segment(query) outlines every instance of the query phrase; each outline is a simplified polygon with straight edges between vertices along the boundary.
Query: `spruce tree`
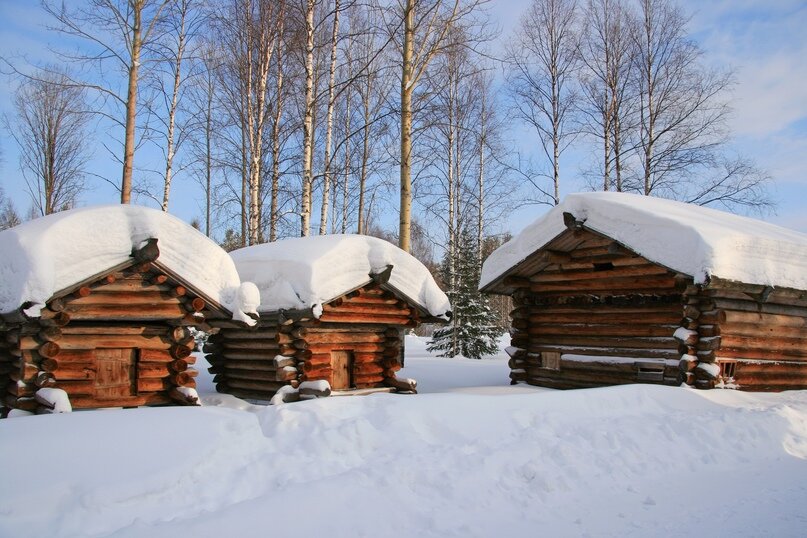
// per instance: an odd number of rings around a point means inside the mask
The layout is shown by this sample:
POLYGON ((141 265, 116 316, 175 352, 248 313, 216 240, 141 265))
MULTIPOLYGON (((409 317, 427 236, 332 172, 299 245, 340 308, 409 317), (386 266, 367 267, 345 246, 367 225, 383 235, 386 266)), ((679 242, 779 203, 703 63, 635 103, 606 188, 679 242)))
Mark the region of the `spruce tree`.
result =
POLYGON ((453 289, 448 289, 447 294, 452 306, 453 315, 449 325, 436 330, 427 346, 427 350, 439 352, 439 356, 452 357, 459 354, 468 358, 479 359, 484 355, 495 354, 498 350, 497 339, 499 332, 497 325, 497 314, 488 306, 487 299, 478 292, 479 270, 477 252, 472 234, 467 230, 462 230, 454 264, 454 275, 447 274, 449 265, 444 259, 443 268, 445 282, 454 283, 453 289))

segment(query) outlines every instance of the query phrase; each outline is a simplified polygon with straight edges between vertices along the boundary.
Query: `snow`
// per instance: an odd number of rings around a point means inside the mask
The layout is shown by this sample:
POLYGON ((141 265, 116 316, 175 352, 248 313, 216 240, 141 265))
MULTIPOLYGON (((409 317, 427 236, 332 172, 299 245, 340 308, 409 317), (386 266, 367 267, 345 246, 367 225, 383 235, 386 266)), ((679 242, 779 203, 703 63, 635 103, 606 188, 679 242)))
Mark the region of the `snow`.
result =
POLYGON ((595 362, 605 364, 635 364, 636 362, 649 363, 657 363, 661 365, 672 366, 679 366, 679 360, 669 360, 653 358, 622 357, 618 356, 599 356, 572 354, 562 354, 561 359, 565 361, 584 362, 582 363, 595 362))
POLYGON ((577 220, 584 220, 587 228, 612 238, 653 262, 693 277, 696 283, 704 283, 711 277, 762 285, 807 289, 807 235, 758 220, 731 214, 713 209, 659 198, 625 193, 598 192, 571 194, 560 204, 528 226, 524 231, 490 255, 482 270, 480 289, 493 282, 564 231, 563 212, 570 212, 577 220))
POLYGON ((323 392, 328 392, 331 388, 329 383, 325 380, 317 380, 313 381, 305 381, 301 383, 299 389, 302 390, 307 389, 312 391, 323 392))
POLYGON ((351 235, 329 235, 312 237, 288 239, 248 247, 231 252, 242 279, 255 282, 260 290, 261 304, 259 312, 274 312, 282 309, 297 310, 312 308, 316 317, 321 315, 323 304, 370 282, 369 274, 382 273, 389 264, 393 266, 388 284, 434 316, 445 317, 451 307, 446 296, 437 285, 426 267, 414 257, 386 241, 369 236, 351 235))
POLYGON ((691 330, 684 327, 680 327, 675 330, 673 335, 674 339, 679 341, 684 342, 689 338, 698 335, 697 331, 691 330))
POLYGON ((178 218, 158 210, 138 206, 120 204, 73 209, 42 217, 0 232, 0 309, 0 313, 12 312, 28 301, 34 305, 26 310, 27 315, 37 317, 48 299, 58 292, 130 259, 133 248, 141 248, 149 238, 157 238, 160 255, 157 261, 233 313, 234 318, 249 323, 255 323, 246 314, 254 311, 258 301, 257 288, 247 282, 242 285, 232 260, 216 243, 178 218))
POLYGON ((391 536, 416 537, 649 536, 803 537, 807 514, 807 390, 773 394, 637 385, 560 392, 522 385, 509 386, 506 353, 484 360, 442 359, 428 355, 423 339, 406 337, 407 365, 398 376, 419 379, 419 395, 376 394, 362 397, 323 398, 276 406, 257 406, 214 392, 202 358, 198 387, 204 406, 74 412, 70 414, 23 417, 0 423, 0 460, 13 463, 23 452, 29 465, 5 465, 4 480, 13 486, 0 508, 0 536, 115 536, 119 537, 230 536, 311 536, 326 533, 332 537, 391 536))
POLYGON ((720 367, 717 363, 712 363, 700 362, 697 367, 698 369, 702 370, 708 374, 713 378, 717 378, 720 374, 720 367))
POLYGON ((36 391, 35 398, 39 401, 45 403, 50 407, 52 407, 54 413, 68 413, 72 412, 72 407, 67 394, 64 390, 56 388, 41 388, 36 391))

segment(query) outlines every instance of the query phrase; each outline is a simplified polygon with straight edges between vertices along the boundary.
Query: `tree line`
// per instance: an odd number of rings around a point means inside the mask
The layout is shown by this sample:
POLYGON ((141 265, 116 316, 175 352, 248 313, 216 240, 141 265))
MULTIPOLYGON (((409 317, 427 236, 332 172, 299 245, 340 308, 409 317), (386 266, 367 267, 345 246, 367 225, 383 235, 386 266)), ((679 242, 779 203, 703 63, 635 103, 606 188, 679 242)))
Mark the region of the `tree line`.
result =
MULTIPOLYGON (((4 121, 20 148, 20 165, 32 202, 32 214, 43 215, 75 205, 84 186, 98 179, 116 185, 122 203, 149 199, 168 212, 176 176, 195 180, 202 191, 200 229, 232 248, 300 235, 349 232, 384 236, 429 264, 448 290, 471 289, 465 279, 477 277, 484 257, 499 243, 508 211, 523 203, 558 204, 566 172, 561 171, 561 156, 571 147, 586 148, 593 157, 584 172, 591 189, 636 192, 734 208, 769 209, 766 174, 748 160, 727 152, 727 92, 733 83, 731 73, 707 67, 701 49, 687 35, 688 15, 671 0, 532 0, 512 36, 498 36, 491 21, 492 3, 484 0, 88 0, 79 4, 44 1, 50 29, 71 45, 57 51, 53 64, 28 67, 5 57, 6 70, 20 76, 14 115, 4 121), (91 177, 86 168, 93 132, 96 150, 120 165, 120 179, 91 177), (527 144, 514 141, 512 125, 526 125, 535 135, 527 144), (398 230, 383 229, 390 210, 398 215, 398 230), (160 158, 137 159, 146 151, 160 158)), ((0 199, 1 222, 20 222, 10 201, 0 199)), ((501 304, 498 324, 505 326, 507 304, 501 304)))

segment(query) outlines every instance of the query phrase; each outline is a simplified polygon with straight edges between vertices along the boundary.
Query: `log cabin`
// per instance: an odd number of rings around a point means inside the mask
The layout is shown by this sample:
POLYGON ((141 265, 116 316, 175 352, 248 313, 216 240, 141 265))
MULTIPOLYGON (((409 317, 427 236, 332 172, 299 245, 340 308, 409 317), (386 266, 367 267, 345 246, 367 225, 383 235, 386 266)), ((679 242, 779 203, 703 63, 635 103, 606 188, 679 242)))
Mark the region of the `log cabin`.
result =
POLYGON ((221 392, 255 400, 270 400, 283 386, 296 388, 306 381, 327 381, 330 390, 344 392, 393 391, 416 392, 415 381, 395 377, 403 361, 404 331, 424 322, 445 322, 451 314, 447 298, 437 285, 426 267, 410 255, 380 238, 354 235, 325 236, 290 239, 248 247, 231 253, 242 279, 255 282, 261 294, 260 321, 255 329, 233 328, 229 323, 211 322, 221 327, 220 332, 210 338, 205 348, 217 388, 221 392))
POLYGON ((753 391, 777 391, 807 387, 807 235, 771 224, 699 206, 639 195, 607 193, 573 194, 496 251, 485 261, 480 282, 481 292, 513 296, 514 307, 511 313, 510 381, 557 388, 578 388, 630 383, 687 384, 700 388, 731 388, 753 391))
POLYGON ((225 251, 191 226, 161 211, 129 205, 117 205, 70 210, 43 217, 0 232, 0 385, 4 407, 47 414, 54 403, 40 394, 54 394, 41 388, 62 389, 75 409, 171 404, 196 404, 192 327, 204 330, 213 319, 247 326, 256 322, 250 314, 259 303, 254 285, 241 283, 233 263, 225 251))

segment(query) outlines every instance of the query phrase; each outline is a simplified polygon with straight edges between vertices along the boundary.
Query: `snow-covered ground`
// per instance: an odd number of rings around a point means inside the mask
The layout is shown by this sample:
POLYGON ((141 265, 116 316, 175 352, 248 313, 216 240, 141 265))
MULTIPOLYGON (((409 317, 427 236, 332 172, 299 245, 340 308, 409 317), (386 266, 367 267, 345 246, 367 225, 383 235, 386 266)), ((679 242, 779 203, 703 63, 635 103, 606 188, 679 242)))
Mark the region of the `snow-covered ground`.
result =
POLYGON ((0 459, 3 463, 3 498, 0 504, 0 536, 316 536, 509 537, 520 536, 805 536, 807 519, 807 390, 768 395, 640 385, 564 392, 509 385, 505 357, 479 361, 429 358, 421 340, 407 338, 407 366, 401 375, 418 378, 421 394, 330 398, 270 407, 257 406, 213 392, 207 373, 200 374, 200 390, 205 406, 75 412, 71 414, 16 418, 0 422, 0 459))

